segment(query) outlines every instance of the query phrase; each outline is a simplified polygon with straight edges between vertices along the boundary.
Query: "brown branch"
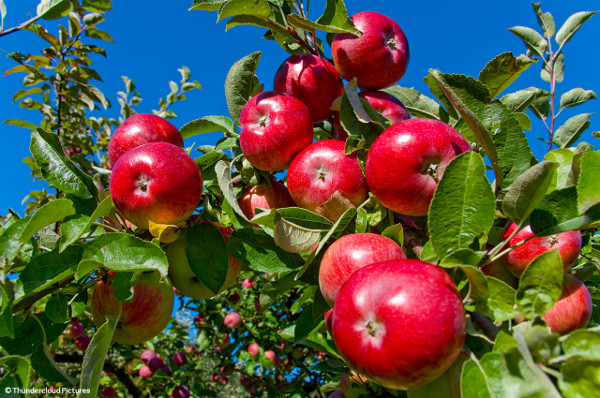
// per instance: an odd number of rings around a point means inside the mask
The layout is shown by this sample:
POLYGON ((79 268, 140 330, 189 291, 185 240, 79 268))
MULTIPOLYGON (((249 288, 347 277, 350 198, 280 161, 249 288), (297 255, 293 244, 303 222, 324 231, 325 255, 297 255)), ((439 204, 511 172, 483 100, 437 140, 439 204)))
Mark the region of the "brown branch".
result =
POLYGON ((492 322, 492 321, 480 313, 478 312, 471 312, 470 315, 472 320, 490 340, 495 341, 496 337, 500 330, 492 322))

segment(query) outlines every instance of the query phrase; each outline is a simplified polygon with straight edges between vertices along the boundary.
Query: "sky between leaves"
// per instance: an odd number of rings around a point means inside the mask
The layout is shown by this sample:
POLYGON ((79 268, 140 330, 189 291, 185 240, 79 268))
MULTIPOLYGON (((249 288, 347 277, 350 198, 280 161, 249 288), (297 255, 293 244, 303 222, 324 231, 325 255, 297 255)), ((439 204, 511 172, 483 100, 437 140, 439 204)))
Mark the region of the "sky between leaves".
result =
MULTIPOLYGON (((115 0, 111 11, 105 14, 106 20, 98 27, 112 35, 115 44, 99 41, 98 45, 106 49, 107 58, 96 56, 94 66, 104 80, 98 85, 114 106, 101 112, 105 117, 120 117, 115 92, 125 89, 120 76, 132 78, 143 100, 136 110, 144 113, 159 108, 158 99, 169 93, 168 80, 180 81, 178 70, 184 64, 192 71, 192 80, 198 80, 204 88, 189 93, 187 101, 178 103, 172 108, 179 117, 170 121, 179 127, 192 120, 209 115, 228 115, 223 86, 226 74, 235 61, 255 51, 263 51, 257 73, 266 90, 271 90, 273 75, 287 55, 276 43, 262 39, 263 29, 251 26, 238 26, 225 33, 225 21, 216 25, 216 12, 188 11, 193 0, 168 1, 148 0, 143 2, 115 0)), ((392 18, 402 27, 409 41, 411 56, 408 71, 399 84, 431 96, 423 80, 430 68, 437 68, 446 73, 460 73, 476 77, 487 62, 502 52, 511 51, 516 55, 526 52, 523 43, 506 29, 519 25, 539 30, 531 2, 526 0, 489 1, 463 0, 452 2, 433 0, 428 2, 381 0, 345 0, 349 15, 368 10, 380 12, 392 18)), ((21 160, 29 155, 29 130, 0 123, 0 175, 4 186, 0 195, 0 214, 6 214, 9 207, 23 215, 22 199, 32 190, 44 188, 44 183, 33 183, 29 176, 30 170, 21 160)), ((557 86, 557 96, 575 87, 593 90, 600 95, 600 75, 597 70, 600 59, 597 42, 600 35, 600 16, 596 15, 588 21, 565 47, 565 80, 557 86)), ((0 79, 0 122, 9 119, 23 119, 39 125, 39 113, 22 109, 12 102, 12 95, 20 89, 24 74, 16 73, 0 79)), ((542 0, 542 11, 552 13, 558 29, 571 14, 580 11, 595 11, 600 9, 598 0, 542 0)), ((39 54, 45 43, 31 32, 22 31, 0 38, 0 49, 6 51, 39 54)), ((5 0, 7 11, 3 27, 10 28, 33 16, 39 0, 5 0)), ((548 89, 548 84, 539 78, 540 62, 525 72, 521 78, 509 88, 509 92, 533 86, 548 89)), ((535 137, 548 135, 542 122, 532 117, 532 131, 527 132, 534 153, 538 159, 542 159, 548 146, 535 137)), ((562 112, 558 125, 577 113, 594 112, 598 109, 598 100, 593 100, 575 109, 562 112)), ((186 141, 186 145, 214 144, 222 135, 215 133, 194 137, 186 141)), ((597 145, 590 132, 600 130, 599 115, 593 115, 590 127, 581 140, 597 145)), ((323 13, 325 0, 311 0, 309 17, 314 20, 323 13)), ((0 54, 0 69, 2 73, 15 65, 13 61, 0 54)), ((43 21, 44 26, 54 35, 57 31, 57 22, 43 21)), ((326 55, 331 56, 330 49, 325 46, 326 55)))

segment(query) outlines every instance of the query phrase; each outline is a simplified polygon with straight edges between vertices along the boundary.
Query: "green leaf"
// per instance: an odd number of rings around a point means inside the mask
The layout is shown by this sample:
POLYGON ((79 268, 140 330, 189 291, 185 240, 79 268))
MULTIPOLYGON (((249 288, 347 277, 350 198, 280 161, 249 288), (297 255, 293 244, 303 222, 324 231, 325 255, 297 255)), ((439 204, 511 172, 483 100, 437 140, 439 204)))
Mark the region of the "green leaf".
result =
POLYGON ((345 130, 356 136, 360 139, 365 138, 367 145, 371 145, 380 133, 385 129, 384 124, 377 113, 368 102, 358 96, 355 81, 352 81, 344 87, 345 91, 340 104, 339 119, 342 126, 345 130))
POLYGON ((586 359, 600 360, 600 335, 597 331, 585 330, 576 330, 568 335, 568 337, 562 344, 563 352, 565 356, 573 357, 577 356, 586 359))
POLYGON ((64 221, 61 226, 60 251, 64 251, 69 246, 77 241, 90 230, 94 222, 99 218, 107 216, 111 214, 113 210, 113 202, 110 195, 101 201, 90 217, 83 214, 78 214, 73 217, 67 217, 64 221))
POLYGON ((402 247, 404 243, 404 234, 403 227, 401 223, 397 223, 399 224, 392 225, 383 230, 382 234, 381 235, 389 238, 395 241, 398 245, 402 247))
POLYGON ((117 272, 113 280, 113 294, 115 298, 119 301, 124 302, 131 302, 133 299, 134 290, 135 286, 141 275, 141 273, 137 272, 117 272))
POLYGON ((486 276, 489 293, 487 304, 492 311, 495 321, 505 321, 514 318, 520 314, 520 312, 516 306, 516 291, 506 283, 490 276, 486 276))
POLYGON ((303 340, 316 331, 324 324, 324 319, 322 318, 315 320, 313 316, 313 304, 309 304, 304 308, 299 317, 295 323, 294 336, 294 342, 298 343, 303 340))
POLYGON ((59 139, 57 135, 40 128, 32 134, 30 149, 35 161, 40 167, 45 180, 53 186, 63 191, 83 199, 91 198, 96 196, 97 190, 93 184, 91 177, 75 165, 65 154, 59 139))
POLYGON ((191 10, 198 10, 215 11, 219 10, 219 8, 228 0, 194 0, 193 5, 188 9, 191 10))
POLYGON ((37 15, 44 19, 51 20, 58 19, 62 17, 67 16, 72 9, 72 5, 70 0, 41 0, 37 7, 37 15))
MULTIPOLYGON (((89 37, 97 39, 106 41, 114 44, 114 40, 110 34, 94 27, 89 27, 86 31, 86 35, 89 37)), ((89 88, 89 86, 82 85, 82 92, 83 91, 87 93, 89 96, 90 90, 84 90, 83 88, 89 88)), ((97 92, 93 93, 97 95, 97 92)), ((107 106, 104 107, 107 108, 107 106)))
POLYGON ((79 388, 83 390, 88 390, 90 393, 81 393, 80 397, 96 397, 97 395, 104 364, 120 315, 116 316, 106 315, 107 321, 98 328, 91 341, 87 349, 83 359, 80 383, 79 388))
MULTIPOLYGON (((99 13, 93 12, 85 15, 84 14, 83 21, 85 25, 93 26, 98 24, 104 21, 105 19, 106 18, 99 13)), ((100 80, 101 81, 99 74, 94 70, 87 68, 83 69, 90 75, 93 75, 96 80, 100 80)))
MULTIPOLYGON (((21 281, 23 290, 26 294, 37 292, 71 277, 75 273, 75 269, 80 259, 79 247, 72 247, 59 254, 57 250, 51 252, 43 253, 33 259, 23 270, 19 275, 19 280, 21 281)), ((23 296, 15 300, 15 304, 21 300, 28 296, 23 296)))
POLYGON ((262 230, 254 228, 246 228, 235 230, 230 237, 228 244, 230 254, 245 265, 258 272, 283 272, 292 270, 300 267, 304 262, 301 256, 297 254, 287 252, 277 246, 271 237, 262 230))
POLYGON ((391 86, 391 87, 381 90, 399 99, 410 113, 416 117, 440 120, 447 123, 449 118, 445 109, 434 100, 424 95, 412 88, 407 88, 399 86, 391 86))
POLYGON ((569 175, 571 171, 574 155, 573 151, 566 149, 556 149, 547 153, 544 159, 555 163, 558 165, 555 173, 553 175, 549 190, 550 191, 567 187, 568 183, 569 175))
POLYGON ((236 214, 244 220, 249 221, 239 206, 237 202, 236 195, 233 186, 231 175, 231 164, 223 160, 219 160, 215 166, 215 171, 218 184, 225 198, 236 214))
POLYGON ((460 386, 462 398, 494 398, 490 390, 487 378, 480 364, 471 359, 464 363, 461 375, 461 381, 460 386))
POLYGON ((328 26, 334 26, 344 30, 344 31, 355 35, 356 36, 360 36, 362 32, 355 28, 354 24, 349 16, 348 18, 346 7, 343 0, 326 0, 326 7, 324 13, 317 19, 317 23, 328 26))
POLYGON ((190 267, 198 279, 209 289, 216 294, 220 291, 226 280, 228 269, 228 247, 221 232, 213 225, 207 222, 203 222, 195 225, 185 234, 185 252, 190 267))
POLYGON ((324 231, 311 229, 298 225, 284 218, 279 217, 274 226, 274 240, 277 246, 291 253, 301 253, 307 251, 314 245, 318 243, 324 231))
POLYGON ((58 338, 67 325, 63 323, 58 324, 50 322, 45 313, 39 313, 28 317, 24 320, 19 322, 15 322, 15 338, 3 337, 0 338, 0 346, 10 355, 19 355, 26 356, 32 353, 39 347, 43 345, 45 341, 52 342, 58 338), (44 333, 46 338, 44 340, 44 333))
POLYGON ((488 63, 479 74, 478 80, 485 84, 488 89, 490 94, 490 98, 495 98, 518 78, 523 71, 527 70, 534 61, 525 55, 521 55, 516 57, 510 52, 506 52, 497 56, 488 63))
POLYGON ((37 350, 32 353, 30 357, 31 365, 35 373, 47 381, 56 382, 67 383, 72 386, 76 385, 76 380, 68 375, 56 362, 53 358, 49 348, 45 346, 40 346, 37 350))
POLYGON ((144 271, 155 270, 159 272, 163 278, 168 274, 168 262, 165 253, 157 246, 152 243, 145 241, 126 233, 112 233, 99 236, 93 241, 87 244, 83 247, 82 260, 86 261, 90 260, 103 265, 108 268, 115 271, 144 271))
POLYGON ((507 30, 514 34, 522 40, 527 48, 536 53, 542 58, 548 47, 548 42, 536 31, 528 27, 516 26, 507 30))
POLYGON ((554 303, 560 298, 563 288, 563 278, 564 268, 558 250, 551 250, 541 254, 532 261, 526 268, 519 281, 517 292, 517 303, 524 316, 529 319, 535 316, 541 316, 553 307, 554 303))
POLYGON ((12 314, 12 304, 11 299, 4 287, 0 285, 0 303, 1 307, 0 316, 0 337, 6 336, 10 338, 14 338, 14 320, 12 314))
POLYGON ((531 102, 529 108, 539 119, 544 120, 548 118, 550 111, 549 99, 546 97, 541 97, 543 98, 538 98, 531 102))
MULTIPOLYGON (((564 79, 564 53, 559 53, 554 60, 552 72, 553 72, 553 77, 555 82, 562 82, 564 79)), ((545 63, 540 73, 541 78, 547 82, 551 82, 551 78, 549 65, 545 63)))
POLYGON ((520 223, 527 218, 530 214, 539 204, 543 200, 546 193, 552 180, 554 173, 558 166, 556 163, 545 160, 529 169, 518 178, 507 191, 502 203, 502 210, 507 217, 516 223, 520 223))
POLYGON ((547 195, 540 205, 533 211, 530 217, 530 222, 532 229, 536 235, 545 236, 567 231, 581 229, 587 225, 597 220, 600 216, 600 210, 596 205, 588 210, 587 214, 580 215, 577 206, 577 190, 575 186, 554 191, 547 195))
POLYGON ((585 398, 595 396, 600 389, 600 360, 590 360, 578 358, 573 358, 565 362, 561 368, 561 373, 562 377, 558 379, 558 384, 561 391, 565 398, 585 398))
POLYGON ((221 5, 219 9, 217 22, 229 17, 239 15, 250 15, 262 18, 267 18, 271 12, 271 9, 267 0, 229 0, 221 5))
POLYGON ((481 156, 473 152, 465 152, 452 160, 445 169, 443 176, 438 185, 431 203, 428 216, 428 224, 434 249, 439 258, 443 258, 449 253, 458 249, 468 248, 475 238, 486 235, 492 226, 495 214, 495 200, 491 185, 485 174, 485 165, 481 156))
POLYGON ((39 127, 31 123, 26 121, 15 119, 8 119, 3 121, 5 122, 3 123, 16 126, 24 128, 31 130, 35 130, 39 127))
POLYGON ((556 31, 555 24, 553 16, 549 12, 543 13, 540 7, 540 3, 533 3, 533 7, 537 17, 538 23, 542 29, 544 33, 544 38, 551 39, 554 35, 556 31))
POLYGON ((546 97, 550 96, 550 92, 535 87, 531 87, 526 89, 520 90, 516 92, 507 94, 501 98, 501 102, 512 112, 523 112, 537 99, 546 97))
POLYGON ((46 226, 62 220, 66 217, 75 213, 75 210, 73 204, 70 200, 62 198, 64 199, 56 199, 45 204, 36 211, 23 230, 19 239, 20 243, 24 243, 31 239, 41 229, 46 226))
POLYGON ((97 12, 102 13, 108 11, 112 9, 112 0, 83 0, 82 7, 86 10, 90 12, 97 12))
POLYGON ((589 119, 593 113, 584 113, 571 117, 561 126, 554 132, 553 143, 555 144, 560 148, 566 148, 574 145, 584 131, 589 127, 591 123, 589 119))
POLYGON ((584 214, 589 209, 600 202, 600 179, 598 178, 600 175, 600 152, 592 151, 588 151, 582 154, 580 170, 577 187, 577 207, 580 214, 584 214))
POLYGON ((223 132, 232 135, 236 135, 236 128, 233 122, 230 118, 223 116, 207 116, 194 120, 187 123, 179 130, 183 138, 189 138, 196 135, 214 132, 223 132))
POLYGON ((562 95, 560 101, 561 108, 574 107, 582 104, 592 99, 598 98, 594 91, 590 90, 585 90, 581 88, 575 88, 567 92, 562 95))
POLYGON ((19 253, 23 246, 23 245, 18 239, 32 217, 31 215, 22 219, 17 220, 9 226, 5 228, 0 236, 0 253, 10 261, 12 261, 19 253))
POLYGON ((334 25, 327 25, 311 21, 311 20, 302 17, 295 14, 288 14, 287 19, 288 23, 296 27, 309 31, 323 31, 329 33, 351 33, 356 35, 360 35, 360 31, 353 27, 349 29, 347 28, 341 28, 334 25))
POLYGON ((24 357, 15 355, 0 357, 0 366, 7 370, 3 372, 4 376, 0 381, 0 389, 7 397, 16 396, 22 396, 11 389, 25 389, 30 388, 30 383, 31 365, 29 360, 24 357))
POLYGON ((225 95, 228 109, 233 120, 239 125, 239 117, 241 110, 245 104, 251 97, 255 90, 255 75, 261 54, 260 52, 255 52, 235 62, 226 76, 225 85, 225 95))
POLYGON ((50 320, 56 323, 64 323, 68 322, 71 318, 69 303, 69 298, 64 294, 60 292, 52 295, 45 305, 45 310, 46 314, 50 320))
POLYGON ((570 40, 583 24, 585 21, 598 12, 587 12, 578 12, 570 16, 560 28, 556 35, 556 41, 561 47, 570 40))

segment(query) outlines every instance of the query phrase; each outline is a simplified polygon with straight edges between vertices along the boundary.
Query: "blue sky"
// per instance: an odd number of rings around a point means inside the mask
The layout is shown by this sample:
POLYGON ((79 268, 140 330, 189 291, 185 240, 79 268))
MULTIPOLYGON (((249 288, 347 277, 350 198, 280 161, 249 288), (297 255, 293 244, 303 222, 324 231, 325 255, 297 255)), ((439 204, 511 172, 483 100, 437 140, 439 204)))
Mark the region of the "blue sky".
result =
MULTIPOLYGON (((227 115, 223 85, 228 70, 235 61, 254 51, 263 51, 257 74, 267 90, 272 89, 273 75, 287 54, 273 42, 262 39, 263 28, 240 26, 225 32, 225 22, 216 23, 216 12, 188 11, 193 0, 167 2, 155 0, 139 1, 116 1, 99 27, 112 35, 116 44, 104 43, 108 58, 96 57, 94 66, 104 80, 98 85, 113 104, 113 108, 101 112, 106 116, 117 117, 119 109, 115 93, 123 88, 122 75, 133 79, 144 101, 136 108, 139 113, 158 108, 158 100, 169 92, 168 80, 179 81, 178 68, 185 64, 191 70, 193 79, 201 83, 203 88, 190 94, 187 101, 175 105, 173 109, 180 117, 171 121, 178 127, 192 120, 208 115, 227 115)), ((526 52, 523 43, 506 29, 518 25, 537 28, 537 21, 530 2, 525 0, 492 1, 470 0, 421 2, 371 1, 346 0, 349 15, 368 9, 388 15, 400 25, 407 36, 411 51, 411 60, 406 74, 399 84, 430 94, 423 80, 429 68, 439 68, 442 72, 467 74, 476 77, 483 66, 496 55, 509 50, 516 55, 526 52)), ((0 197, 0 214, 6 214, 9 206, 22 214, 21 200, 33 189, 41 189, 44 184, 30 182, 29 169, 21 160, 29 154, 29 131, 0 123, 0 173, 4 188, 0 197)), ((557 86, 558 95, 575 87, 590 89, 600 94, 600 85, 598 40, 600 36, 600 14, 589 19, 565 49, 566 65, 564 81, 557 86)), ((26 119, 36 124, 40 121, 38 112, 25 110, 12 103, 12 95, 21 88, 22 73, 0 78, 0 121, 11 118, 26 119)), ((573 12, 600 9, 598 0, 544 0, 541 10, 552 12, 558 28, 573 12)), ((0 39, 0 50, 38 54, 45 44, 30 32, 17 32, 0 39)), ((8 12, 3 25, 8 28, 22 22, 35 13, 38 0, 5 0, 8 12)), ((532 86, 548 89, 547 84, 539 78, 540 63, 534 65, 511 87, 511 91, 532 86)), ((543 124, 533 118, 533 129, 529 134, 535 155, 540 158, 545 154, 545 145, 534 137, 546 135, 543 124)), ((578 113, 595 112, 598 107, 597 99, 577 109, 563 112, 559 124, 578 113)), ((323 12, 325 0, 312 0, 310 4, 310 16, 313 20, 323 12)), ((194 141, 199 145, 215 142, 221 134, 210 134, 185 141, 188 146, 194 141)), ((591 127, 582 139, 595 144, 590 132, 600 130, 598 115, 593 115, 591 127)), ((13 61, 0 54, 0 70, 4 71, 15 65, 13 61)), ((45 26, 53 33, 57 32, 56 23, 45 21, 45 26)))

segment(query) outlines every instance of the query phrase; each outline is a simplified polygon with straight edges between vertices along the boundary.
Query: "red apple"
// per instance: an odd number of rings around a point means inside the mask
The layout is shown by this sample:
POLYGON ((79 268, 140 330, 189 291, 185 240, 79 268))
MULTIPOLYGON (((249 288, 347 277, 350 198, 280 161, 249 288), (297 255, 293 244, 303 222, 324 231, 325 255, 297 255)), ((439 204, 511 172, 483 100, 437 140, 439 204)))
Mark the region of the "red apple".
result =
MULTIPOLYGON (((228 260, 228 270, 224 284, 217 293, 213 292, 201 282, 194 273, 189 264, 185 249, 186 241, 186 233, 182 233, 177 240, 164 248, 169 264, 169 276, 174 286, 184 295, 196 299, 207 299, 212 297, 228 288, 234 284, 242 268, 242 263, 229 255, 228 260)), ((220 225, 207 220, 203 219, 199 222, 208 222, 215 226, 221 232, 227 245, 233 228, 220 225)), ((211 264, 206 264, 207 268, 211 264)))
MULTIPOLYGON (((410 114, 402 102, 395 97, 385 92, 372 90, 374 91, 363 91, 358 93, 358 97, 365 99, 373 107, 375 111, 381 114, 393 124, 405 120, 410 119, 410 114)), ((348 138, 348 133, 343 128, 339 119, 339 112, 336 112, 333 120, 333 138, 344 141, 348 138)))
POLYGON ((168 142, 180 147, 184 146, 183 139, 178 129, 171 123, 158 115, 140 113, 129 117, 115 130, 110 139, 108 147, 108 155, 110 163, 114 165, 120 156, 126 152, 137 147, 150 142, 168 142))
POLYGON ((275 367, 279 366, 280 361, 279 357, 275 354, 275 352, 271 350, 268 350, 264 352, 264 354, 265 356, 270 359, 275 367))
MULTIPOLYGON (((549 250, 558 249, 566 273, 576 262, 580 253, 582 245, 581 231, 568 231, 557 234, 543 237, 533 238, 511 250, 502 257, 503 262, 511 273, 515 276, 520 277, 528 265, 539 255, 549 250)), ((530 226, 526 226, 515 234, 510 240, 508 244, 509 247, 513 246, 522 241, 533 236, 534 234, 530 226)), ((509 221, 504 230, 502 236, 502 240, 506 239, 515 231, 517 224, 509 221)))
POLYGON ((371 233, 357 233, 344 236, 336 240, 326 251, 322 258, 319 270, 319 286, 325 300, 332 306, 336 299, 342 286, 355 271, 370 264, 390 260, 407 258, 401 247, 393 240, 384 236, 371 233))
POLYGON ((251 357, 256 357, 257 353, 258 354, 260 346, 255 342, 253 343, 251 343, 248 347, 248 352, 253 356, 251 357))
POLYGON ((281 171, 287 168, 295 155, 312 142, 313 138, 313 128, 310 113, 306 105, 296 98, 286 94, 271 91, 257 94, 248 101, 242 109, 240 116, 240 146, 243 153, 251 164, 258 169, 266 171, 281 171))
POLYGON ((343 82, 334 66, 327 60, 312 54, 304 53, 298 53, 290 56, 284 61, 277 71, 274 77, 273 89, 293 96, 301 100, 309 109, 313 123, 325 120, 334 113, 330 108, 334 100, 343 94, 343 82))
POLYGON ((187 219, 198 205, 202 195, 203 179, 199 168, 193 159, 182 149, 172 144, 164 142, 152 142, 131 150, 122 155, 113 167, 109 187, 113 201, 127 219, 138 227, 147 228, 149 220, 159 224, 176 224, 187 219))
POLYGON ((333 339, 341 353, 353 369, 386 388, 407 389, 427 384, 445 372, 455 360, 463 347, 466 333, 466 318, 461 296, 451 278, 439 267, 419 260, 403 259, 371 264, 356 271, 342 287, 334 305, 332 317, 333 339))
POLYGON ((243 289, 247 289, 252 287, 256 285, 256 282, 252 281, 253 280, 249 278, 245 278, 242 283, 242 287, 243 289))
POLYGON ((352 20, 362 35, 358 37, 349 33, 339 33, 334 35, 331 45, 333 60, 338 71, 347 81, 356 77, 358 86, 362 89, 381 89, 392 85, 399 81, 406 71, 409 60, 409 49, 408 42, 404 33, 397 23, 388 17, 379 13, 370 11, 363 11, 352 16, 352 20))
POLYGON ((160 357, 156 356, 149 361, 148 366, 153 373, 160 369, 164 366, 165 363, 160 357))
POLYGON ((343 392, 343 391, 338 389, 338 390, 333 391, 328 397, 329 398, 344 398, 345 396, 343 392))
MULTIPOLYGON (((494 261, 487 264, 481 267, 481 270, 485 275, 493 277, 500 280, 504 282, 508 285, 516 289, 518 285, 518 280, 508 269, 500 257, 494 261)), ((491 250, 494 246, 490 244, 486 244, 486 249, 487 251, 491 250)))
POLYGON ((162 372, 169 376, 172 376, 173 373, 172 372, 168 364, 168 363, 164 362, 161 368, 162 372))
POLYGON ((186 364, 187 362, 187 358, 184 352, 176 352, 172 357, 172 359, 176 366, 182 366, 186 364))
POLYGON ((175 387, 168 397, 173 398, 190 398, 191 394, 189 389, 186 386, 180 385, 176 387, 175 387))
POLYGON ((224 325, 230 328, 236 328, 241 324, 242 320, 240 314, 236 312, 232 312, 227 314, 224 318, 224 325))
POLYGON ((593 311, 593 305, 591 295, 588 289, 580 280, 569 274, 565 274, 563 282, 563 291, 560 298, 551 309, 544 314, 543 318, 546 322, 553 332, 563 335, 577 329, 585 328, 589 322, 593 311))
POLYGON ((68 337, 74 339, 78 338, 82 335, 84 331, 84 327, 82 323, 80 322, 75 318, 73 318, 70 322, 70 326, 65 330, 64 334, 68 337))
POLYGON ((331 309, 324 314, 325 325, 330 335, 332 335, 332 316, 333 310, 331 309))
POLYGON ((101 398, 112 398, 115 396, 116 392, 114 388, 110 386, 106 386, 108 387, 103 387, 100 394, 101 398))
POLYGON ((74 341, 75 346, 82 351, 86 351, 91 341, 91 337, 86 335, 82 335, 82 336, 77 337, 74 341))
POLYGON ((387 129, 375 140, 368 153, 365 169, 367 184, 374 196, 386 207, 392 211, 411 216, 422 216, 427 215, 430 203, 437 185, 448 163, 459 154, 471 150, 469 143, 452 127, 440 121, 428 119, 411 119, 396 123, 387 129))
POLYGON ((172 286, 167 279, 161 279, 159 272, 144 272, 134 287, 133 301, 120 303, 114 296, 112 280, 110 276, 105 280, 98 282, 93 291, 91 301, 91 310, 95 325, 100 327, 106 320, 106 315, 117 315, 121 304, 122 309, 120 318, 113 336, 114 341, 124 344, 135 344, 144 342, 154 337, 164 330, 170 321, 174 303, 174 295, 172 286))
POLYGON ((141 361, 145 364, 149 364, 150 361, 157 356, 154 350, 150 349, 145 349, 147 350, 143 351, 140 357, 141 361))
POLYGON ((368 196, 368 189, 365 179, 358 161, 354 155, 347 156, 344 151, 345 143, 337 140, 324 140, 313 143, 297 155, 291 163, 287 176, 288 189, 292 198, 299 206, 313 211, 330 199, 333 194, 337 191, 358 207, 368 196))
POLYGON ((287 187, 279 181, 273 179, 269 181, 264 181, 254 186, 244 188, 240 197, 238 200, 238 204, 246 217, 250 219, 254 217, 256 208, 269 209, 273 209, 289 207, 294 207, 296 204, 290 195, 287 187))
POLYGON ((143 378, 147 378, 153 376, 154 372, 150 370, 150 368, 146 365, 145 365, 141 367, 138 372, 139 376, 143 378))
POLYGON ((232 294, 227 298, 228 300, 229 301, 234 304, 240 301, 241 298, 236 289, 233 294, 232 294))

